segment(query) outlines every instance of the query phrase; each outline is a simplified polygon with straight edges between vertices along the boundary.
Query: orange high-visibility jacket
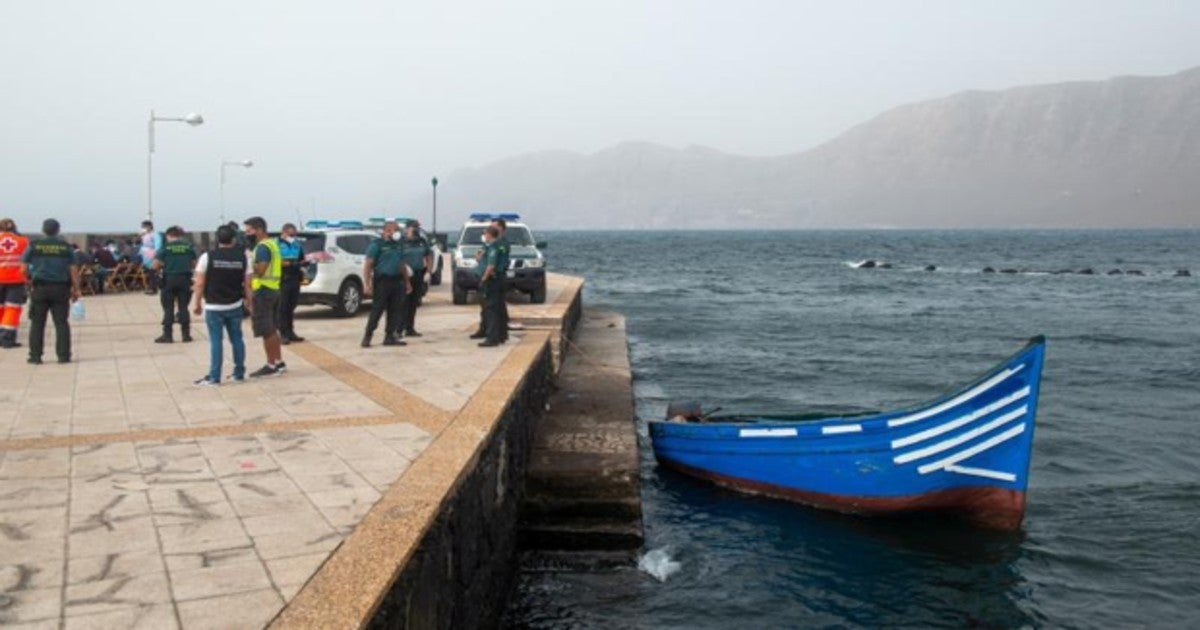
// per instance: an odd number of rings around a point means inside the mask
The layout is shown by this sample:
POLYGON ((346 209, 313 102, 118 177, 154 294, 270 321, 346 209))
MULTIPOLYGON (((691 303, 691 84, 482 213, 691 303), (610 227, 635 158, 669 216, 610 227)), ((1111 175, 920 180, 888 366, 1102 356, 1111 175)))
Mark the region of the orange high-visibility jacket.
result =
POLYGON ((22 235, 11 232, 0 232, 0 284, 22 284, 26 282, 26 275, 23 268, 22 257, 29 244, 28 238, 22 235))

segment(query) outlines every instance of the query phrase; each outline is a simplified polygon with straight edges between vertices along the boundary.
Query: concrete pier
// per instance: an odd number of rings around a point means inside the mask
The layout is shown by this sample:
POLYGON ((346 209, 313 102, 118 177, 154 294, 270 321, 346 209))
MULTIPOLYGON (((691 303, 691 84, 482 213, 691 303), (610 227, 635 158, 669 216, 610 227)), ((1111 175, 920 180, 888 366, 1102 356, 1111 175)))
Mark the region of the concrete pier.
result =
MULTIPOLYGON (((445 286, 433 288, 417 319, 424 336, 401 348, 358 348, 365 318, 335 319, 321 309, 301 310, 296 328, 309 342, 285 347, 286 376, 203 389, 190 384, 207 370, 208 349, 203 326, 193 327, 196 343, 157 345, 159 300, 136 293, 86 298, 87 320, 72 323, 76 363, 29 366, 23 349, 0 351, 0 625, 24 628, 233 628, 474 627, 495 622, 511 579, 526 465, 532 456, 536 423, 545 410, 558 357, 581 312, 582 279, 552 274, 546 305, 510 304, 513 320, 527 325, 504 347, 483 350, 466 338, 477 322, 478 306, 454 307, 445 286)), ((260 345, 247 338, 251 370, 264 361, 260 345)))
POLYGON ((539 425, 526 481, 521 527, 521 549, 553 556, 554 564, 573 563, 588 564, 630 561, 643 542, 637 445, 631 377, 623 316, 612 312, 586 310, 573 341, 569 341, 565 361, 557 380, 557 391, 550 397, 550 409, 539 425))

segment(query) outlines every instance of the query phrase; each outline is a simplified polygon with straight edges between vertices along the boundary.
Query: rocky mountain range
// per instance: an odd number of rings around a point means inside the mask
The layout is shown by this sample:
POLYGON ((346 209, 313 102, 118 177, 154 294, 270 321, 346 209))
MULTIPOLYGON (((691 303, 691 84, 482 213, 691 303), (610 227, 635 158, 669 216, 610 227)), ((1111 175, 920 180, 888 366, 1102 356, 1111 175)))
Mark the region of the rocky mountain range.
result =
POLYGON ((626 143, 588 155, 559 150, 531 153, 450 174, 439 191, 439 205, 450 210, 520 210, 543 228, 904 227, 1132 227, 1200 225, 1200 67, 1167 77, 1122 77, 1100 82, 1077 82, 1021 87, 998 91, 970 91, 894 108, 808 151, 773 157, 743 157, 701 147, 677 149, 646 143, 626 143))

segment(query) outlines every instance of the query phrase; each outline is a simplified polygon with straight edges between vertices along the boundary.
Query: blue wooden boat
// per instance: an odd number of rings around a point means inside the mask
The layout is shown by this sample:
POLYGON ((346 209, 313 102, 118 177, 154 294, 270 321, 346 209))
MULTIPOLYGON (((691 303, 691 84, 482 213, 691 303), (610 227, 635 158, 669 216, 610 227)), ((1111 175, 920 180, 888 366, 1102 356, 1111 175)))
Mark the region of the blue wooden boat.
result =
POLYGON ((732 488, 844 512, 875 515, 945 511, 990 529, 1018 529, 1023 519, 1034 425, 1045 349, 1045 338, 1038 336, 1016 354, 973 383, 939 399, 904 410, 868 415, 815 418, 767 416, 711 416, 673 409, 666 420, 649 422, 655 456, 661 465, 732 488))

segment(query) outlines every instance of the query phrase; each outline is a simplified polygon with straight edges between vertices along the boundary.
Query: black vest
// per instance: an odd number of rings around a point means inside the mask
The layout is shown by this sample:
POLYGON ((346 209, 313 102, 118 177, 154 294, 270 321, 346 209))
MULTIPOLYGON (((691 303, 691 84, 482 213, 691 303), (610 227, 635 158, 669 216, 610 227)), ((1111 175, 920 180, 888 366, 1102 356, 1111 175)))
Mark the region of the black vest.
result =
POLYGON ((244 286, 247 269, 245 251, 236 247, 218 248, 208 252, 207 268, 205 272, 204 300, 210 304, 219 305, 233 304, 243 299, 245 294, 244 286))

